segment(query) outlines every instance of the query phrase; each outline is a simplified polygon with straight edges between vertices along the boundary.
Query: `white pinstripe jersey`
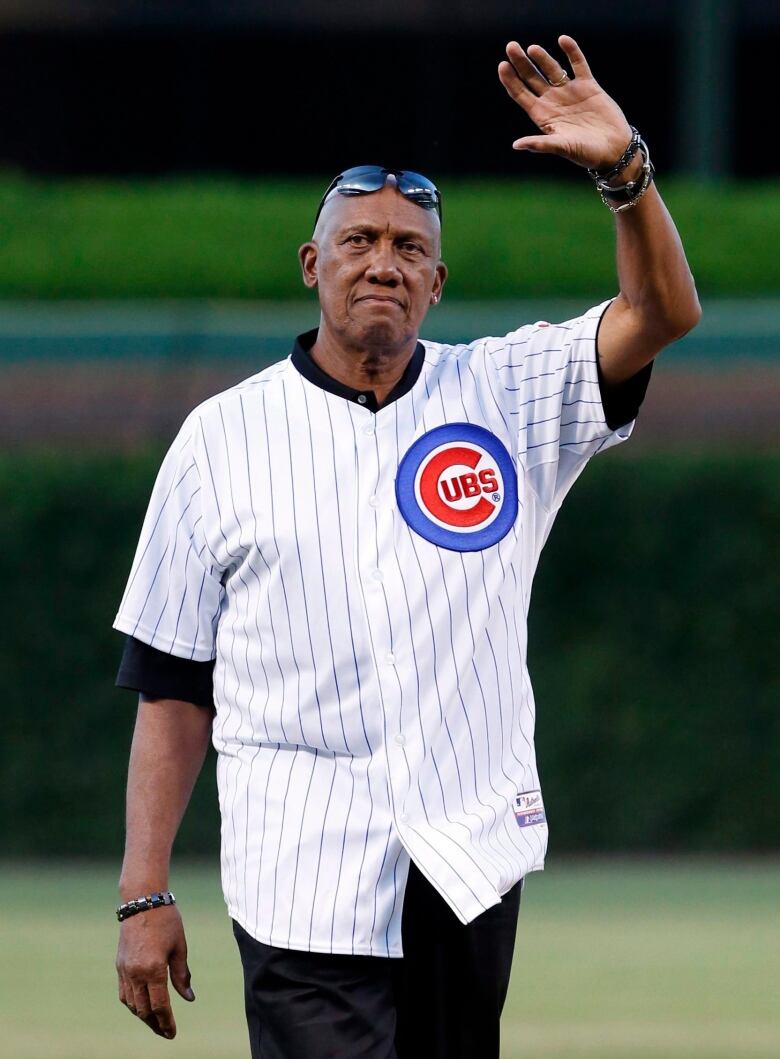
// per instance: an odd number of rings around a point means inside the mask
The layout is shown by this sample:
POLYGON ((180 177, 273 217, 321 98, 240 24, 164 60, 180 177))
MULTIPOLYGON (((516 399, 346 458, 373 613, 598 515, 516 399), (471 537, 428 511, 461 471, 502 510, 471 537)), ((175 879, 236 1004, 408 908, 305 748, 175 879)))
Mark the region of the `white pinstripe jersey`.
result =
POLYGON ((223 889, 230 914, 258 941, 311 951, 400 956, 402 900, 410 856, 465 923, 493 904, 522 876, 543 867, 547 830, 534 751, 534 702, 526 665, 526 622, 533 573, 558 507, 590 456, 629 436, 633 423, 612 432, 604 420, 595 361, 595 336, 605 303, 562 325, 528 325, 504 337, 451 346, 427 342, 421 375, 408 392, 376 413, 313 385, 286 359, 203 404, 188 416, 159 473, 115 627, 165 652, 201 661, 215 658, 213 740, 218 753, 223 889))

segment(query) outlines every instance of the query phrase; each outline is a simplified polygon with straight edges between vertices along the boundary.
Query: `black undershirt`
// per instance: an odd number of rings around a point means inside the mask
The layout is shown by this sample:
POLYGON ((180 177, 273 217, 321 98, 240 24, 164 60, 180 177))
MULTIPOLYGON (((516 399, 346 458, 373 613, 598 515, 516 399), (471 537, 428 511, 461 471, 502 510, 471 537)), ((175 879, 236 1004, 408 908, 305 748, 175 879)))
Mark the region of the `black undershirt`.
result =
MULTIPOLYGON (((136 638, 128 635, 116 680, 116 686, 137 691, 149 699, 176 699, 213 709, 213 677, 214 661, 201 662, 176 656, 150 646, 136 638)), ((315 363, 310 352, 318 334, 316 328, 296 338, 291 357, 292 364, 308 381, 326 391, 354 402, 375 413, 406 394, 414 385, 422 369, 425 353, 423 345, 419 342, 401 378, 380 406, 373 390, 357 390, 332 378, 315 363)), ((617 386, 608 385, 603 379, 600 362, 597 354, 597 367, 600 392, 606 422, 611 431, 635 419, 645 395, 652 370, 652 362, 627 381, 617 386)))

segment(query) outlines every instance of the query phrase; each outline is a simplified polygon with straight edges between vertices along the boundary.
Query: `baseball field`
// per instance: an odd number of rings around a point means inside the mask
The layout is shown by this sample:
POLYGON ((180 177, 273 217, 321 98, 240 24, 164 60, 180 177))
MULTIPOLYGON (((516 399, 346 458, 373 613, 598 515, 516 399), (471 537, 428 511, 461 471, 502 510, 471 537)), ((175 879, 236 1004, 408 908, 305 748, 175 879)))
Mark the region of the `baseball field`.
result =
MULTIPOLYGON (((503 1059, 771 1059, 780 1055, 780 1015, 776 989, 780 976, 780 864, 776 861, 561 861, 531 878, 525 888, 513 977, 503 1024, 503 1059)), ((237 1059, 247 1057, 239 965, 214 866, 178 867, 172 879, 188 932, 195 1005, 175 1000, 180 1035, 171 1043, 155 1037, 116 1003, 113 968, 116 922, 112 920, 116 867, 82 864, 78 866, 6 865, 0 871, 0 1026, 0 1055, 5 1059, 141 1059, 166 1056, 193 1059, 237 1059)))

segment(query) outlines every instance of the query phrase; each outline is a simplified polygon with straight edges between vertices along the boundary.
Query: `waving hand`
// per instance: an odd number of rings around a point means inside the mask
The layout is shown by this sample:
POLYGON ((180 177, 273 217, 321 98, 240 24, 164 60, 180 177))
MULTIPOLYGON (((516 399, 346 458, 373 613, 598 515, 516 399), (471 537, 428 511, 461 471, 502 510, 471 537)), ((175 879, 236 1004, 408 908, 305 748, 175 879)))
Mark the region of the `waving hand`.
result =
POLYGON ((561 35, 558 42, 568 61, 571 72, 539 45, 531 45, 526 52, 516 41, 510 42, 506 49, 507 59, 498 65, 499 78, 509 94, 538 127, 542 135, 523 136, 514 142, 514 149, 558 155, 584 167, 600 169, 610 166, 620 157, 631 137, 631 129, 621 109, 596 81, 580 48, 571 36, 561 35))

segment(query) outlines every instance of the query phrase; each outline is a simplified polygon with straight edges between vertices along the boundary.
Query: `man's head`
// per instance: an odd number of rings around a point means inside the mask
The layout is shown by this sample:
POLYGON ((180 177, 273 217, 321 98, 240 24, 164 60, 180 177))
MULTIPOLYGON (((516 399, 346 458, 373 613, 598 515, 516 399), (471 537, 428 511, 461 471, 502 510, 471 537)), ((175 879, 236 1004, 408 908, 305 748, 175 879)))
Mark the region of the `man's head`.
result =
POLYGON ((437 303, 448 271, 440 259, 441 229, 438 192, 429 181, 408 180, 404 171, 384 171, 375 167, 361 167, 357 172, 374 172, 366 182, 370 190, 342 190, 343 185, 335 180, 321 202, 312 239, 301 247, 299 254, 305 286, 318 289, 323 324, 344 346, 390 354, 415 340, 429 305, 437 303))

